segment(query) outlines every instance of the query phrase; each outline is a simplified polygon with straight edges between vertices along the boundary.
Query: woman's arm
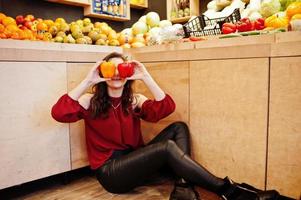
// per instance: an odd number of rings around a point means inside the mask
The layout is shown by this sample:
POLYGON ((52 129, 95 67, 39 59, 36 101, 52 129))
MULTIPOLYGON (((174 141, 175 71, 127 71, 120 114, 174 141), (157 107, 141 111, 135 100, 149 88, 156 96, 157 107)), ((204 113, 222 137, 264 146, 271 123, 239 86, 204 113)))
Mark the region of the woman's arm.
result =
MULTIPOLYGON (((160 101, 165 98, 165 93, 154 80, 146 69, 144 65, 138 61, 134 60, 132 62, 136 63, 135 67, 135 71, 134 75, 128 78, 130 80, 138 80, 136 79, 142 80, 151 92, 153 95, 156 101, 160 101)), ((147 99, 145 98, 140 98, 138 99, 144 101, 147 99)), ((142 101, 141 106, 143 103, 142 101)), ((140 101, 139 102, 140 104, 140 101)))
POLYGON ((101 62, 97 62, 92 68, 89 72, 85 79, 77 86, 67 94, 63 95, 52 108, 51 113, 53 118, 58 121, 61 122, 75 122, 83 118, 84 118, 84 113, 89 107, 90 100, 93 95, 91 94, 86 94, 82 95, 87 88, 94 84, 96 84, 100 82, 106 80, 99 76, 98 67, 101 62))
POLYGON ((91 69, 83 81, 76 87, 68 93, 68 96, 74 100, 79 100, 79 99, 85 91, 88 88, 93 85, 106 80, 108 79, 101 78, 99 75, 99 71, 98 68, 102 61, 100 61, 96 63, 95 64, 91 69))

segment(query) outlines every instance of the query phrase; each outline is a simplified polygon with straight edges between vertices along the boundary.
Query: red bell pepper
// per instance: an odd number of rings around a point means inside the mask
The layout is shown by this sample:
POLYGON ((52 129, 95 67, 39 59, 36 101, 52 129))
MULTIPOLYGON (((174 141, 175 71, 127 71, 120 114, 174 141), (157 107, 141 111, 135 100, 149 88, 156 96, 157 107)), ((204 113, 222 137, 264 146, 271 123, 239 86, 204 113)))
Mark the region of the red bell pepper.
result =
POLYGON ((222 26, 222 32, 223 34, 227 34, 236 32, 237 28, 235 24, 229 23, 224 23, 222 26))
POLYGON ((263 18, 259 18, 254 22, 255 24, 255 29, 257 30, 261 30, 265 28, 264 23, 265 20, 263 18))
POLYGON ((134 69, 135 63, 131 62, 126 62, 118 64, 117 68, 119 73, 119 77, 124 78, 132 76, 134 73, 134 69))
POLYGON ((252 29, 252 24, 250 20, 248 19, 250 18, 244 18, 242 19, 236 23, 238 31, 241 32, 251 31, 252 29))

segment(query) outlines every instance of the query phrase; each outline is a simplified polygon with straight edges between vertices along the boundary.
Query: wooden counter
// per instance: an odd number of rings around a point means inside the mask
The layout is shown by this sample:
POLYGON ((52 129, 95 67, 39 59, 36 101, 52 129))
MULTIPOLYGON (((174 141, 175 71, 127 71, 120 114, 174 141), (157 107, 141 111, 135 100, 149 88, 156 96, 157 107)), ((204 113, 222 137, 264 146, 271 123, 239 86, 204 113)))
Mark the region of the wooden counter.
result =
MULTIPOLYGON (((186 121, 186 115, 188 111, 188 121, 192 135, 193 157, 219 177, 229 176, 239 182, 247 182, 263 189, 277 189, 282 193, 292 197, 299 198, 301 191, 301 161, 299 157, 301 150, 301 123, 301 96, 300 92, 301 82, 301 32, 290 32, 270 35, 265 35, 202 41, 194 43, 180 44, 171 44, 134 49, 129 51, 135 59, 142 61, 152 70, 153 66, 157 66, 156 71, 162 69, 162 73, 156 76, 164 90, 171 93, 176 99, 177 104, 181 106, 175 113, 183 113, 178 119, 186 121), (186 104, 185 86, 189 88, 187 92, 189 105, 186 104), (178 83, 174 82, 172 74, 178 74, 178 83), (168 73, 164 71, 167 66, 171 69, 168 73)), ((143 126, 153 135, 158 131, 156 127, 144 122, 143 126)))
MULTIPOLYGON (((82 121, 68 125, 55 122, 50 115, 50 109, 59 96, 74 88, 83 78, 95 61, 100 59, 110 52, 115 51, 131 55, 135 59, 144 62, 149 71, 162 88, 173 97, 177 104, 177 109, 172 115, 162 120, 155 126, 149 123, 142 123, 145 140, 149 140, 159 131, 170 123, 179 120, 184 121, 191 126, 193 157, 219 177, 229 176, 236 181, 250 183, 260 188, 275 189, 286 195, 297 198, 300 196, 301 170, 300 154, 301 150, 301 103, 301 32, 290 32, 270 35, 252 36, 217 40, 213 39, 192 43, 183 43, 162 45, 126 50, 116 47, 107 47, 8 40, 0 40, 0 55, 1 85, 2 115, 0 122, 2 129, 0 139, 0 154, 6 156, 0 162, 3 169, 0 174, 0 189, 88 165, 85 149, 84 127, 82 121), (7 178, 7 174, 17 174, 13 179, 7 178)), ((138 81, 134 89, 152 97, 144 84, 138 81)))

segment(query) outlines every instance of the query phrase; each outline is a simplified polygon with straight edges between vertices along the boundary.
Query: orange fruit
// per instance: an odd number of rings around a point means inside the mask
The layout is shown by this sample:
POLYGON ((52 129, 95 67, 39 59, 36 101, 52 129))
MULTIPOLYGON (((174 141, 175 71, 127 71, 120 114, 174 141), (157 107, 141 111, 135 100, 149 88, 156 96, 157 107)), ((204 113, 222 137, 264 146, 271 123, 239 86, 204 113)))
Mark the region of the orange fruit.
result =
POLYGON ((16 24, 16 22, 14 18, 10 17, 6 17, 2 19, 2 23, 5 27, 6 26, 10 24, 16 24))
POLYGON ((10 38, 13 39, 19 40, 20 38, 20 36, 18 32, 15 32, 11 34, 10 38))
POLYGON ((27 29, 23 31, 25 34, 26 38, 24 39, 27 39, 32 40, 34 37, 32 31, 28 29, 27 29))
POLYGON ((0 33, 0 38, 2 39, 6 39, 8 37, 4 34, 6 33, 0 33))
POLYGON ((25 32, 22 30, 18 30, 19 38, 22 40, 27 39, 27 35, 26 32, 25 32))
POLYGON ((0 14, 0 23, 2 23, 2 20, 7 16, 5 14, 1 13, 0 14))
POLYGON ((4 25, 0 24, 0 33, 3 33, 5 29, 4 25))
POLYGON ((17 25, 15 24, 9 24, 6 26, 6 30, 7 30, 13 33, 13 32, 17 32, 19 29, 17 25))
POLYGON ((48 28, 47 24, 43 22, 39 22, 37 25, 37 31, 47 31, 48 29, 48 28))
POLYGON ((111 40, 119 38, 117 37, 117 33, 113 30, 111 30, 108 35, 108 39, 111 40))
POLYGON ((121 46, 122 45, 128 43, 130 43, 128 44, 132 43, 133 39, 133 37, 128 35, 122 34, 120 34, 118 38, 118 40, 121 46))
POLYGON ((286 14, 289 19, 294 15, 297 14, 301 14, 301 2, 294 2, 290 4, 289 5, 286 10, 286 14))
POLYGON ((43 34, 39 33, 36 35, 36 39, 41 40, 43 40, 44 36, 43 34))
POLYGON ((63 18, 58 18, 54 21, 57 23, 61 23, 59 24, 63 23, 66 23, 65 19, 63 18))
POLYGON ((5 34, 7 38, 10 38, 12 34, 13 33, 8 30, 6 28, 3 33, 5 34))
POLYGON ((45 20, 43 21, 48 27, 49 28, 54 25, 54 24, 53 20, 47 19, 49 20, 45 20))
POLYGON ((108 36, 110 31, 110 28, 107 26, 103 25, 100 29, 102 30, 100 31, 108 36))

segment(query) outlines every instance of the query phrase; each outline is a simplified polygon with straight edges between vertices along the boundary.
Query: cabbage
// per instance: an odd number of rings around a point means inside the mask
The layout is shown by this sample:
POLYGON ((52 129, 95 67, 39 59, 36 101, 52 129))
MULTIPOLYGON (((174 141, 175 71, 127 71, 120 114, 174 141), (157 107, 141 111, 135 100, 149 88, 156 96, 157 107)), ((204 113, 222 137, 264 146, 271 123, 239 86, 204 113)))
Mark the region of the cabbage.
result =
POLYGON ((252 21, 254 21, 260 18, 262 18, 261 14, 258 12, 253 12, 249 15, 249 19, 252 21))
POLYGON ((273 15, 274 14, 280 11, 281 5, 279 1, 280 0, 267 0, 269 1, 264 1, 261 5, 260 14, 264 17, 266 18, 273 15))
POLYGON ((142 22, 146 23, 146 16, 144 15, 140 17, 138 21, 142 21, 142 22))
POLYGON ((161 27, 162 28, 168 26, 172 26, 172 23, 168 20, 162 20, 161 22, 160 20, 159 27, 161 27))
POLYGON ((148 31, 148 27, 147 26, 144 22, 140 21, 136 22, 132 27, 132 31, 134 35, 143 34, 147 32, 148 31))
POLYGON ((123 30, 122 29, 121 33, 127 35, 132 36, 133 34, 132 29, 131 28, 127 28, 123 30))
POLYGON ((207 5, 207 9, 210 10, 218 11, 217 7, 216 2, 217 1, 214 0, 210 1, 207 5))
POLYGON ((148 24, 151 28, 154 27, 159 26, 160 21, 160 17, 159 17, 158 13, 154 12, 149 12, 146 16, 146 20, 147 26, 148 24))

